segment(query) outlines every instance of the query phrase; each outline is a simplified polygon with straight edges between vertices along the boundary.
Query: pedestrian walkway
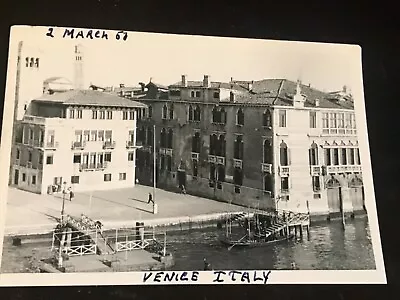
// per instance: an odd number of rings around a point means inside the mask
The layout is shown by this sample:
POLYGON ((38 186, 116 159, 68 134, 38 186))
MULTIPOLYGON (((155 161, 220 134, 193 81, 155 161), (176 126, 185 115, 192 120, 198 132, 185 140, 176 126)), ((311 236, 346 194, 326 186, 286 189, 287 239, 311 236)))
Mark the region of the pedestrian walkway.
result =
MULTIPOLYGON (((75 198, 70 202, 66 196, 65 205, 65 213, 78 217, 83 213, 95 220, 99 220, 108 228, 116 228, 134 225, 136 221, 145 221, 149 224, 155 224, 188 219, 205 218, 229 212, 236 212, 243 211, 243 207, 199 197, 174 193, 158 189, 153 199, 158 206, 158 213, 154 216, 152 204, 147 204, 148 194, 154 192, 151 187, 137 185, 131 188, 79 193, 75 193, 75 198)), ((61 215, 62 195, 40 195, 12 188, 8 188, 5 234, 29 234, 49 232, 53 229, 61 215)))

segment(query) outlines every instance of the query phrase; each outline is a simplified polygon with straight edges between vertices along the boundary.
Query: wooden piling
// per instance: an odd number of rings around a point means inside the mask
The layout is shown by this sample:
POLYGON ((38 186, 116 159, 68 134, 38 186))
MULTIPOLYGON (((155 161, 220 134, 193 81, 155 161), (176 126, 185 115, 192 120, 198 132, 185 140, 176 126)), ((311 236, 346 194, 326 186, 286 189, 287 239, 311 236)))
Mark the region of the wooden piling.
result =
POLYGON ((298 229, 297 231, 297 225, 294 226, 295 232, 295 237, 297 237, 297 233, 298 229))
POLYGON ((302 225, 298 226, 300 227, 300 237, 303 237, 303 226, 302 225))

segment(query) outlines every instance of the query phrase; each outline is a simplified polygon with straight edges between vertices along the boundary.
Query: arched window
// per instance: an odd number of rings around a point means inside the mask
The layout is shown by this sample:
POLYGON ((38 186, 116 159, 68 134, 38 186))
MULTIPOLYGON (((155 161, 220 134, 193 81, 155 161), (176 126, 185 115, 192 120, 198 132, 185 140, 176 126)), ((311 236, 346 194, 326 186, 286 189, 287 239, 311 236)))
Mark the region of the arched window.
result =
POLYGON ((147 145, 151 146, 152 144, 153 146, 153 132, 151 127, 148 127, 147 130, 147 145))
POLYGON ((243 159, 244 152, 244 148, 243 137, 238 135, 234 143, 234 158, 237 159, 243 159))
POLYGON ((170 120, 174 119, 174 106, 172 103, 170 106, 169 114, 169 118, 170 120))
POLYGON ((198 132, 196 132, 193 137, 192 140, 192 152, 199 153, 200 153, 200 133, 198 132))
POLYGON ((363 181, 357 176, 355 176, 355 177, 351 179, 350 184, 351 187, 358 187, 363 186, 363 181))
POLYGON ((349 151, 349 159, 348 164, 350 165, 354 165, 355 163, 355 152, 354 148, 350 148, 349 151))
POLYGON ((145 143, 146 139, 146 135, 145 128, 143 127, 141 127, 139 133, 139 140, 143 143, 145 143))
POLYGON ((220 123, 220 113, 217 108, 218 107, 214 107, 212 111, 212 122, 215 123, 220 123))
POLYGON ((149 105, 148 108, 148 117, 151 118, 152 118, 153 110, 151 105, 149 105))
POLYGON ((267 139, 267 140, 264 141, 263 158, 263 162, 271 164, 272 162, 272 150, 271 141, 267 139))
POLYGON ((225 124, 226 122, 226 113, 224 109, 225 108, 221 108, 220 113, 220 123, 225 124))
POLYGON ((332 176, 327 182, 326 184, 327 188, 335 188, 340 186, 340 182, 335 178, 332 176))
POLYGON ((167 148, 172 149, 173 147, 173 130, 171 129, 169 129, 168 133, 167 148))
POLYGON ((217 154, 215 155, 221 156, 225 156, 225 153, 226 143, 224 135, 220 135, 219 138, 218 143, 217 154))
POLYGON ((269 110, 266 110, 263 114, 263 126, 266 127, 271 127, 271 114, 269 110))
POLYGON ((341 153, 341 163, 339 164, 343 165, 347 165, 347 150, 346 148, 342 148, 340 149, 341 153))
POLYGON ((339 165, 339 153, 338 148, 333 148, 333 165, 339 165))
POLYGON ((269 173, 267 173, 264 175, 263 182, 264 180, 263 185, 264 191, 272 192, 273 185, 272 184, 272 175, 269 173))
POLYGON ((224 182, 225 180, 225 167, 223 165, 219 165, 218 168, 217 176, 218 175, 217 181, 220 182, 224 182))
POLYGON ((283 166, 288 166, 289 162, 288 157, 288 148, 286 143, 282 141, 280 145, 280 165, 283 166))
POLYGON ((162 111, 162 119, 167 119, 167 111, 168 109, 166 104, 164 104, 162 111))
POLYGON ((313 165, 318 165, 318 148, 317 144, 313 142, 309 150, 309 161, 310 165, 315 166, 313 165))
POLYGON ((194 120, 196 121, 200 121, 201 117, 200 106, 198 105, 196 105, 194 112, 194 120))
POLYGON ((194 120, 193 113, 193 109, 191 105, 189 105, 188 116, 189 121, 193 121, 194 120))
POLYGON ((240 108, 237 112, 237 125, 243 126, 244 124, 244 114, 242 109, 240 108))
POLYGON ((210 155, 216 155, 217 150, 218 146, 218 139, 216 135, 217 134, 212 134, 210 137, 210 155))
POLYGON ((332 164, 331 155, 331 150, 330 148, 326 148, 324 149, 325 157, 325 163, 328 167, 329 166, 332 164))
POLYGON ((167 142, 166 130, 164 127, 161 131, 160 146, 162 148, 166 148, 167 142))

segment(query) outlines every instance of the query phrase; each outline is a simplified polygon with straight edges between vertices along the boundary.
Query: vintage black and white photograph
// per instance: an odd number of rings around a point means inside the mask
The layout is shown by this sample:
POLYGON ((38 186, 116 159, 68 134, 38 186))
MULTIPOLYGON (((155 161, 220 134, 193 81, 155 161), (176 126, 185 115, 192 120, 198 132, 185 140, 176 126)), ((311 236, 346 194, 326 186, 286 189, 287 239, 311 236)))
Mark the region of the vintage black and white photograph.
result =
MULTIPOLYGON (((101 274, 112 272, 253 270, 292 271, 366 271, 365 282, 385 282, 385 277, 372 177, 365 113, 360 47, 347 45, 148 33, 91 29, 15 26, 11 31, 1 147, 1 175, 2 225, 1 276, 20 274, 58 273, 101 274)), ((313 277, 312 273, 297 280, 317 283, 320 275, 313 277)), ((352 282, 354 276, 336 278, 332 272, 330 279, 352 282)), ((76 283, 84 283, 76 277, 76 283)))

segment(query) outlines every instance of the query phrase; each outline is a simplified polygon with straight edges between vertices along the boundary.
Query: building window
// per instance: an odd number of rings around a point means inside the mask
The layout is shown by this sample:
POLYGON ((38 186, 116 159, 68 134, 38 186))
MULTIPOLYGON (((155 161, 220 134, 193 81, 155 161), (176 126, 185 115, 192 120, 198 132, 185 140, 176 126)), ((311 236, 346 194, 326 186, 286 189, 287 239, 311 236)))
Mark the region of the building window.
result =
POLYGON ((316 128, 316 123, 317 121, 316 116, 316 112, 314 111, 310 111, 309 114, 310 124, 310 128, 316 128))
POLYGON ((219 137, 217 146, 216 153, 217 156, 221 156, 225 157, 226 153, 226 143, 225 136, 221 134, 219 137))
POLYGON ((33 140, 34 138, 34 132, 32 128, 29 128, 29 140, 33 140))
POLYGON ((26 180, 26 173, 22 173, 22 181, 25 182, 26 180))
POLYGON ((240 135, 239 137, 238 135, 234 143, 234 158, 237 159, 243 160, 244 152, 244 148, 243 137, 240 135))
POLYGON ((166 130, 164 127, 161 131, 160 142, 160 147, 162 148, 166 148, 167 146, 167 137, 166 130))
POLYGON ((338 128, 343 130, 345 127, 344 113, 338 113, 337 116, 337 122, 338 128))
POLYGON ((329 127, 329 114, 327 113, 323 113, 322 124, 322 125, 324 129, 328 129, 329 127))
POLYGON ((39 153, 39 159, 38 163, 41 164, 43 164, 43 154, 41 153, 39 153))
POLYGON ((142 117, 142 110, 140 109, 138 109, 138 119, 140 120, 142 117))
POLYGON ((96 130, 92 130, 91 133, 90 141, 96 141, 97 139, 97 131, 96 130))
POLYGON ((153 112, 152 106, 150 105, 149 104, 148 111, 148 118, 152 118, 153 112))
POLYGON ((126 173, 119 173, 119 180, 122 181, 126 180, 126 173))
POLYGON ((282 141, 280 145, 280 165, 283 166, 287 166, 289 165, 288 152, 288 148, 286 143, 282 141))
POLYGON ((361 164, 360 153, 358 148, 355 149, 356 155, 356 164, 359 165, 361 164))
POLYGON ((200 153, 200 147, 201 149, 200 140, 200 134, 199 132, 195 132, 194 136, 192 138, 192 152, 199 153, 200 153))
POLYGON ((101 110, 100 113, 100 117, 98 118, 102 119, 105 119, 105 111, 101 110))
POLYGON ((194 120, 193 113, 193 109, 191 105, 189 105, 188 114, 188 119, 189 121, 193 121, 194 120))
POLYGON ((272 148, 271 141, 267 139, 264 141, 263 148, 263 162, 271 164, 272 162, 272 156, 273 158, 272 152, 272 148))
POLYGON ((339 165, 339 157, 338 148, 333 148, 333 165, 339 165))
POLYGON ((320 176, 312 176, 312 180, 313 190, 314 191, 316 192, 321 190, 320 181, 320 176))
POLYGON ((165 103, 162 109, 162 119, 167 119, 167 111, 168 109, 166 104, 165 103))
POLYGON ((149 146, 153 145, 153 131, 151 127, 148 127, 147 130, 147 145, 149 146))
POLYGON ((325 150, 324 148, 325 156, 325 164, 328 166, 332 164, 331 155, 331 153, 330 148, 326 148, 325 150))
POLYGON ((167 148, 172 149, 173 149, 173 130, 171 129, 169 129, 168 133, 167 144, 167 148))
POLYGON ((237 117, 236 122, 237 120, 237 125, 242 126, 244 125, 244 114, 242 109, 240 108, 237 113, 237 117))
POLYGON ((20 159, 20 150, 18 149, 16 149, 16 158, 17 160, 20 159))
POLYGON ((106 182, 110 182, 112 177, 111 178, 111 174, 104 174, 104 181, 106 182))
POLYGON ((286 112, 285 110, 279 110, 279 127, 287 127, 286 112))
POLYGON ((169 91, 170 95, 170 96, 177 97, 179 97, 181 95, 181 91, 179 90, 171 90, 169 91))
POLYGON ((313 142, 309 150, 309 162, 311 166, 319 165, 318 164, 318 148, 317 144, 313 142))
POLYGON ((123 120, 127 120, 128 118, 128 111, 123 111, 122 114, 123 120))
POLYGON ((134 120, 134 111, 129 111, 129 120, 134 120))
POLYGON ((224 108, 219 109, 216 107, 214 107, 212 113, 212 121, 213 123, 224 124, 226 123, 226 113, 224 109, 224 108))
POLYGON ((341 148, 341 165, 347 165, 347 153, 346 148, 341 148))
POLYGON ((89 130, 85 130, 83 133, 83 140, 85 141, 89 141, 90 139, 90 132, 89 130))
POLYGON ((75 117, 75 110, 73 109, 71 109, 69 110, 70 114, 69 118, 72 119, 76 118, 75 117))
POLYGON ((53 164, 53 156, 52 155, 48 155, 47 157, 46 155, 46 164, 48 165, 53 164))
POLYGON ((216 154, 216 150, 218 146, 218 140, 216 135, 214 134, 213 133, 210 137, 210 155, 214 155, 216 154))
POLYGON ((271 114, 269 110, 266 110, 263 114, 263 126, 266 127, 271 127, 271 114))
POLYGON ((200 122, 201 116, 200 106, 198 105, 197 104, 194 110, 194 121, 199 122, 200 122))
POLYGON ((92 110, 92 119, 97 119, 98 114, 97 110, 92 110))
POLYGON ((243 172, 241 168, 235 168, 234 170, 233 181, 234 179, 234 184, 237 185, 242 186, 243 184, 243 172))
POLYGON ((107 119, 112 119, 112 111, 108 110, 110 111, 107 111, 107 119))
POLYGON ((134 152, 128 152, 128 161, 134 161, 134 152))
POLYGON ((172 120, 174 119, 174 105, 172 104, 170 105, 169 114, 169 119, 172 120))
POLYGON ((355 153, 354 148, 350 148, 349 151, 349 165, 354 165, 355 161, 355 153))
MULTIPOLYGON (((225 182, 225 166, 221 165, 218 165, 217 178, 217 182, 222 183, 220 182, 225 182)), ((219 187, 219 185, 217 185, 217 188, 221 189, 222 187, 223 186, 219 187)))
POLYGON ((215 99, 219 99, 220 95, 220 93, 218 92, 214 92, 213 95, 214 100, 215 99))
POLYGON ((197 177, 198 175, 198 162, 195 158, 193 161, 192 159, 192 167, 193 173, 193 177, 197 177))
POLYGON ((79 109, 75 112, 77 113, 76 116, 77 119, 82 119, 82 111, 83 110, 79 109))
POLYGON ((289 177, 281 177, 281 189, 283 192, 287 192, 289 189, 289 177))
POLYGON ((28 153, 28 162, 32 162, 32 153, 30 150, 28 153))
POLYGON ((104 161, 107 162, 111 162, 111 152, 106 152, 108 153, 105 153, 104 157, 104 161))
POLYGON ((172 171, 172 157, 168 155, 166 156, 167 164, 167 169, 168 171, 172 171))
POLYGON ((79 184, 79 181, 80 177, 78 176, 71 176, 71 184, 79 184))
POLYGON ((191 97, 194 98, 200 98, 201 94, 200 91, 191 91, 191 97))
POLYGON ((211 163, 209 166, 209 175, 210 183, 210 187, 214 187, 215 178, 216 172, 216 168, 215 164, 211 163))
POLYGON ((81 163, 81 154, 74 154, 73 158, 73 162, 74 164, 77 163, 81 163))
POLYGON ((32 183, 31 181, 32 185, 36 185, 36 175, 32 175, 32 183))
POLYGON ((268 192, 272 192, 272 186, 273 188, 272 179, 272 175, 270 173, 266 173, 264 176, 263 181, 264 179, 263 185, 264 191, 268 192))

